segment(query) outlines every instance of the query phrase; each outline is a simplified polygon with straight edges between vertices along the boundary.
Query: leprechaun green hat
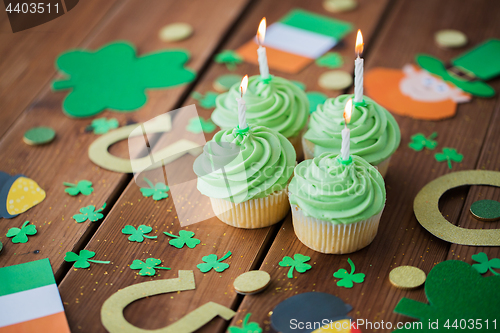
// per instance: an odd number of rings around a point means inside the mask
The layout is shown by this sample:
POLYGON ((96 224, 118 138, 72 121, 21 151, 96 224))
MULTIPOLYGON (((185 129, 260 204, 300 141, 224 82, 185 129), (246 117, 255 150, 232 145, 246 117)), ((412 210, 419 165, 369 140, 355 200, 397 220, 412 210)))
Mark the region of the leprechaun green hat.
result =
POLYGON ((416 61, 420 67, 440 77, 444 80, 452 83, 465 92, 481 97, 491 97, 495 95, 495 90, 489 85, 481 81, 488 80, 497 76, 500 74, 500 40, 496 39, 490 39, 452 60, 448 67, 440 60, 434 57, 423 54, 416 55, 416 61))

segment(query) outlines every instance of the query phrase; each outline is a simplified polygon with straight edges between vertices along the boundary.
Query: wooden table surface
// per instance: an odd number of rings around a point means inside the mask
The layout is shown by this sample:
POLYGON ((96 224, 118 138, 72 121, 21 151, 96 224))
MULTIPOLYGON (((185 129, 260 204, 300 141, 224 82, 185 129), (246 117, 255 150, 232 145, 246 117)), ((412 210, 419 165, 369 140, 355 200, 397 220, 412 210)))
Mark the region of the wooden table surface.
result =
MULTIPOLYGON (((170 324, 210 300, 239 312, 230 322, 216 317, 199 332, 224 332, 228 325, 239 325, 247 313, 267 331, 271 331, 269 313, 279 302, 298 293, 316 291, 332 293, 353 306, 352 317, 373 321, 407 322, 412 319, 392 313, 402 296, 426 302, 423 288, 407 291, 392 287, 387 276, 393 268, 402 265, 415 265, 427 273, 439 262, 451 259, 472 263, 471 255, 484 250, 491 258, 500 256, 499 247, 474 247, 451 244, 434 237, 420 226, 413 213, 413 200, 420 189, 429 182, 453 171, 477 169, 498 171, 500 166, 500 106, 498 96, 487 99, 477 98, 459 106, 455 117, 440 121, 424 121, 395 116, 401 130, 401 145, 392 158, 390 170, 386 178, 387 201, 377 237, 370 246, 350 255, 327 255, 314 252, 299 242, 293 231, 290 214, 281 222, 269 228, 250 230, 231 228, 215 218, 183 228, 179 225, 172 197, 158 202, 143 197, 132 176, 101 169, 88 159, 87 148, 98 136, 84 131, 90 119, 71 119, 62 113, 61 104, 67 92, 51 92, 50 83, 56 76, 54 61, 60 52, 73 48, 96 49, 113 40, 127 40, 136 45, 140 54, 164 48, 185 48, 192 54, 189 66, 199 74, 194 83, 176 88, 149 92, 147 105, 132 113, 104 112, 96 117, 116 117, 122 126, 129 121, 142 122, 179 107, 196 103, 189 95, 194 91, 211 92, 214 79, 230 71, 212 60, 223 49, 235 49, 252 38, 263 15, 271 24, 296 7, 351 22, 363 31, 365 42, 365 70, 378 66, 396 68, 413 62, 416 53, 427 53, 446 61, 462 53, 465 49, 441 49, 435 43, 433 37, 436 31, 447 28, 457 29, 466 33, 471 47, 489 38, 500 38, 500 2, 493 0, 360 0, 357 10, 336 14, 324 11, 321 0, 193 0, 187 1, 161 0, 86 0, 62 17, 35 28, 13 34, 5 14, 0 15, 0 169, 11 174, 22 173, 35 180, 48 193, 44 202, 13 219, 0 221, 0 240, 5 244, 0 256, 0 267, 50 258, 72 332, 105 332, 99 312, 104 301, 118 290, 135 283, 177 277, 178 270, 194 270, 196 290, 161 295, 139 300, 125 309, 125 318, 141 328, 156 329, 170 324), (450 171, 445 163, 437 163, 431 151, 416 152, 408 148, 411 135, 420 132, 427 134, 438 131, 439 147, 455 147, 465 158, 450 171), (266 270, 273 277, 270 287, 263 293, 243 297, 235 293, 232 284, 237 275, 252 269, 266 270), (194 36, 184 41, 166 44, 157 37, 160 28, 173 22, 187 22, 195 28, 194 36), (74 269, 62 259, 67 251, 77 252, 83 248, 97 252, 96 259, 112 261, 111 265, 93 265, 88 269, 74 269), (161 258, 171 269, 153 277, 140 277, 128 267, 134 259, 150 258, 161 258), (358 271, 366 274, 365 282, 348 289, 338 287, 332 274, 340 268, 347 268, 347 257, 352 259, 358 271), (22 140, 24 132, 33 126, 51 126, 57 133, 57 140, 45 146, 28 146, 22 140), (202 273, 195 267, 203 256, 214 253, 220 257, 230 250, 233 254, 228 261, 232 266, 223 273, 202 273), (180 229, 193 230, 203 242, 194 249, 177 249, 169 245, 163 231, 178 233, 180 229), (280 259, 300 253, 311 257, 312 270, 286 279, 288 269, 277 266, 280 259), (38 234, 24 244, 13 244, 5 235, 10 227, 19 227, 26 219, 37 225, 38 234), (131 244, 120 230, 127 224, 152 226, 157 239, 131 244), (105 219, 98 222, 77 223, 71 218, 83 205, 101 206, 106 201, 105 219), (95 190, 90 196, 71 197, 64 193, 63 182, 74 182, 82 179, 93 181, 95 190)), ((500 222, 486 223, 475 220, 468 212, 471 202, 484 198, 500 200, 500 189, 486 186, 465 186, 447 192, 440 201, 441 212, 451 222, 465 228, 500 228, 500 222)), ((311 64, 295 76, 273 71, 277 75, 304 82, 308 91, 321 91, 331 98, 345 92, 324 90, 318 86, 318 76, 327 69, 311 64)), ((355 30, 333 49, 344 56, 343 70, 353 72, 355 30)), ((126 141, 111 146, 111 154, 128 158, 126 141)), ((244 62, 233 73, 256 75, 258 67, 244 62)), ((197 107, 201 116, 207 119, 212 111, 197 107)), ((498 92, 499 79, 489 82, 498 92)), ((156 144, 165 143, 166 138, 161 136, 156 144)))

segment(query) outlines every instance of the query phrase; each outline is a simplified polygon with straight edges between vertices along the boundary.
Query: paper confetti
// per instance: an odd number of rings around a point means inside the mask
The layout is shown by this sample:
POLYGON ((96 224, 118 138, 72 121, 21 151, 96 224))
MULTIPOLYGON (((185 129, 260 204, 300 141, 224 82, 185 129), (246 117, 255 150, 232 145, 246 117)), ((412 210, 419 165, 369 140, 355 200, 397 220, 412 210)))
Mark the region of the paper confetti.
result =
POLYGON ((28 235, 35 235, 37 232, 36 226, 32 224, 28 226, 29 222, 30 221, 25 221, 20 229, 15 227, 9 229, 6 235, 8 237, 13 237, 12 240, 13 243, 24 243, 28 242, 28 235))
POLYGON ((155 239, 158 237, 156 236, 151 236, 145 235, 148 233, 152 231, 152 227, 144 225, 140 225, 137 229, 131 225, 126 225, 122 230, 123 235, 124 234, 129 235, 128 240, 134 242, 143 242, 145 237, 146 238, 151 239, 155 239))
POLYGON ((130 267, 132 270, 140 269, 139 273, 138 274, 142 276, 153 276, 157 273, 155 269, 162 269, 169 270, 172 268, 164 267, 159 267, 157 266, 161 264, 161 259, 149 258, 144 261, 138 260, 134 260, 130 267))
POLYGON ((340 269, 332 275, 335 277, 340 279, 341 280, 337 281, 337 286, 342 287, 348 288, 352 288, 355 282, 356 283, 360 283, 364 282, 365 274, 361 273, 358 273, 354 274, 355 270, 355 268, 354 264, 350 258, 348 258, 348 262, 351 268, 351 272, 349 273, 344 269, 340 269))
POLYGON ((76 253, 72 252, 67 252, 64 258, 65 262, 74 262, 73 266, 76 268, 86 268, 90 267, 90 263, 107 264, 111 263, 109 262, 111 261, 105 261, 93 260, 89 259, 95 256, 95 252, 84 249, 80 251, 78 255, 76 253))
POLYGON ((211 254, 207 256, 205 256, 201 259, 205 262, 197 265, 197 266, 200 270, 200 271, 204 273, 208 272, 212 269, 213 269, 217 272, 222 272, 227 269, 230 265, 226 263, 222 263, 221 261, 223 261, 231 256, 231 251, 228 251, 224 256, 219 259, 217 259, 217 255, 215 254, 211 254))
POLYGON ((72 196, 75 196, 81 193, 82 194, 87 196, 91 194, 94 190, 92 186, 92 182, 91 182, 87 180, 82 180, 75 184, 64 182, 63 185, 69 187, 65 189, 65 192, 72 196))
POLYGON ((302 255, 303 254, 295 254, 293 259, 290 257, 286 256, 279 262, 279 266, 284 267, 290 267, 290 268, 287 275, 288 278, 293 278, 293 274, 294 268, 298 273, 303 273, 312 268, 312 266, 308 264, 304 263, 310 260, 310 257, 302 255))
POLYGON ((201 241, 198 239, 192 237, 196 234, 195 233, 191 231, 181 230, 179 232, 179 236, 174 235, 167 232, 164 232, 164 234, 175 239, 169 240, 169 244, 177 248, 181 248, 185 245, 189 248, 195 248, 201 241))
POLYGON ((100 209, 96 210, 94 205, 91 205, 81 208, 80 211, 81 214, 76 214, 72 217, 76 222, 80 223, 84 222, 88 220, 92 222, 95 222, 103 218, 103 214, 99 212, 105 209, 106 205, 106 203, 104 203, 102 207, 100 209))

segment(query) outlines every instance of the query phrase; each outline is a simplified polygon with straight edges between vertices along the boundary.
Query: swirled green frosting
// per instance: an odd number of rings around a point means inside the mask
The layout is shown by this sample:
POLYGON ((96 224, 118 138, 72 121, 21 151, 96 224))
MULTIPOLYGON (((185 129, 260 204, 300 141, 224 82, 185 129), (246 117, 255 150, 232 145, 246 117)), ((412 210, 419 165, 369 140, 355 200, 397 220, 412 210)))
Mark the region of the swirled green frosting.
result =
MULTIPOLYGON (((350 129, 350 153, 362 157, 372 165, 376 165, 391 156, 396 150, 400 144, 401 136, 399 127, 393 116, 384 108, 371 99, 365 96, 366 106, 357 106, 353 107, 351 120, 347 127, 350 129)), ((349 98, 353 98, 353 95, 342 95, 335 98, 330 98, 323 104, 318 106, 317 110, 311 114, 308 130, 305 134, 304 138, 315 144, 314 156, 318 156, 326 152, 339 154, 341 149, 342 139, 341 132, 344 127, 344 123, 343 114, 345 105, 349 98)))
POLYGON ((237 128, 229 130, 222 130, 216 133, 211 141, 206 144, 203 153, 195 160, 194 171, 198 177, 197 187, 200 192, 208 197, 223 199, 234 202, 241 202, 256 198, 262 198, 274 192, 284 189, 292 175, 295 166, 296 154, 292 145, 284 136, 273 130, 262 126, 252 126, 248 132, 242 134, 237 128))
MULTIPOLYGON (((283 78, 277 77, 273 77, 269 80, 261 80, 260 76, 253 76, 249 78, 248 89, 244 96, 247 108, 246 115, 246 119, 248 124, 256 126, 265 126, 275 130, 288 138, 298 135, 301 130, 305 127, 309 114, 309 102, 304 91, 293 83, 283 78)), ((218 96, 216 100, 216 108, 212 114, 211 118, 213 122, 223 129, 234 128, 238 123, 238 108, 236 98, 240 98, 240 84, 234 84, 229 91, 218 96)))
POLYGON ((316 158, 303 161, 296 166, 294 176, 289 185, 289 199, 291 204, 299 205, 305 215, 337 224, 348 224, 365 220, 377 214, 384 208, 386 197, 385 184, 383 178, 377 170, 361 157, 351 155, 352 163, 345 165, 341 163, 340 156, 330 153, 325 153, 316 158))

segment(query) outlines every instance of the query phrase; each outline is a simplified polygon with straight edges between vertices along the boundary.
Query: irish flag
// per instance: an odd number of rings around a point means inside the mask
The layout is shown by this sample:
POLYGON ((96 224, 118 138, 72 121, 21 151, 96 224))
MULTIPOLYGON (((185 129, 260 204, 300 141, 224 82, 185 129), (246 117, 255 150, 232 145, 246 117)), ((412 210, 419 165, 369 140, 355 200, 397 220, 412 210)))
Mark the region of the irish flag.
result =
POLYGON ((52 271, 50 263, 48 259, 44 259, 23 264, 0 268, 0 333, 21 333, 42 332, 59 333, 63 332, 68 333, 70 332, 63 306, 55 280, 52 271))

